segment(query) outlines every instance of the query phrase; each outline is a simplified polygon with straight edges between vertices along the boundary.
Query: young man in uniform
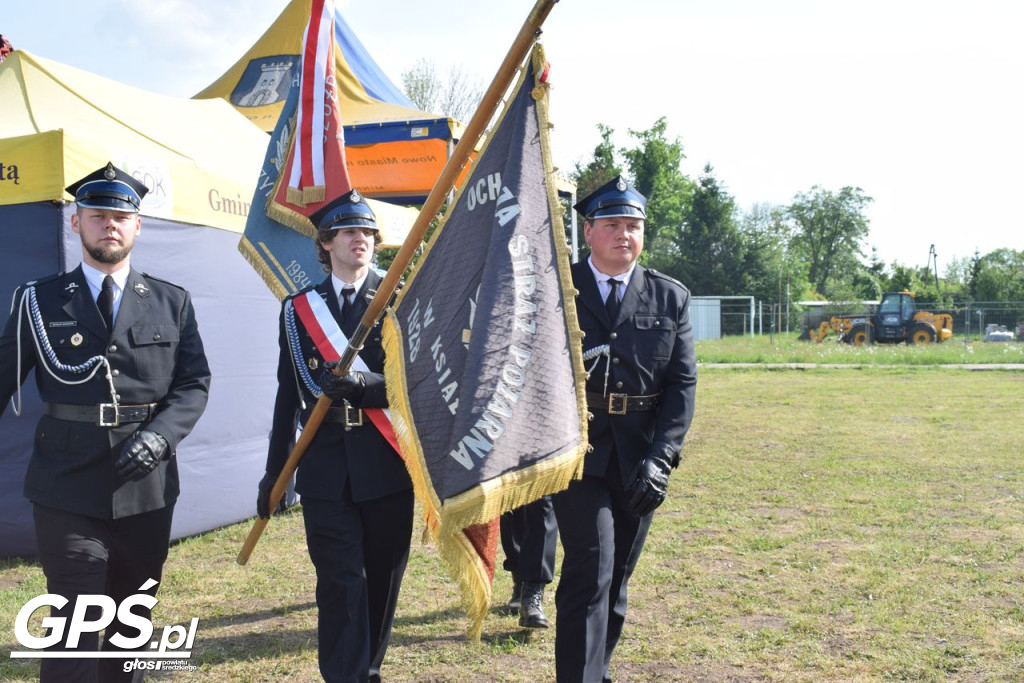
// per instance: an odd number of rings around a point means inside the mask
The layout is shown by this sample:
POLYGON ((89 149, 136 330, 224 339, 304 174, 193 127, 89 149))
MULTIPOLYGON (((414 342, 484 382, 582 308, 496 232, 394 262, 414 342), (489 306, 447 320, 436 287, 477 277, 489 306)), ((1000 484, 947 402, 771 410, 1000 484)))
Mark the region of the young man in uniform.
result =
POLYGON ((697 372, 691 326, 688 314, 690 294, 681 283, 636 263, 643 247, 646 199, 619 176, 574 205, 584 217, 584 235, 592 250, 588 259, 572 266, 585 359, 590 359, 587 387, 588 407, 593 416, 588 433, 593 450, 585 456, 583 477, 552 498, 565 556, 556 593, 556 673, 560 683, 609 681, 609 664, 625 620, 628 583, 644 545, 654 511, 665 499, 669 474, 679 463, 684 437, 693 417, 697 372))
MULTIPOLYGON (((207 403, 211 376, 188 291, 130 267, 130 252, 141 229, 140 204, 148 188, 110 163, 67 188, 78 204, 70 223, 82 244, 82 264, 74 270, 23 285, 15 295, 14 307, 0 341, 0 413, 33 368, 45 414, 38 424, 23 491, 32 503, 36 536, 48 592, 68 598, 66 606, 51 613, 71 620, 78 595, 106 594, 119 606, 126 597, 140 593, 156 594, 168 548, 174 504, 179 493, 176 447, 195 425, 207 403)), ((43 658, 40 680, 57 682, 133 680, 133 673, 123 671, 124 660, 43 658)), ((140 636, 139 631, 116 618, 106 629, 102 650, 118 649, 123 640, 140 636)), ((100 644, 96 633, 84 633, 75 649, 95 652, 100 644)), ((132 613, 148 617, 150 612, 137 605, 132 613)), ((98 618, 98 609, 89 608, 89 619, 98 618)), ((54 648, 67 649, 63 641, 54 648)))
POLYGON ((334 402, 298 465, 295 490, 301 496, 308 550, 317 573, 318 653, 320 672, 326 681, 377 681, 390 637, 398 595, 410 549, 414 500, 411 480, 397 451, 377 427, 388 404, 384 380, 384 356, 379 325, 372 330, 349 374, 339 377, 325 367, 325 356, 341 355, 368 306, 367 294, 379 286, 381 278, 370 266, 379 236, 374 214, 355 189, 320 209, 312 218, 318 229, 316 246, 321 262, 330 273, 324 281, 283 301, 279 344, 278 387, 265 476, 258 487, 257 510, 260 517, 269 517, 269 494, 288 456, 297 426, 305 423, 322 392, 334 402))

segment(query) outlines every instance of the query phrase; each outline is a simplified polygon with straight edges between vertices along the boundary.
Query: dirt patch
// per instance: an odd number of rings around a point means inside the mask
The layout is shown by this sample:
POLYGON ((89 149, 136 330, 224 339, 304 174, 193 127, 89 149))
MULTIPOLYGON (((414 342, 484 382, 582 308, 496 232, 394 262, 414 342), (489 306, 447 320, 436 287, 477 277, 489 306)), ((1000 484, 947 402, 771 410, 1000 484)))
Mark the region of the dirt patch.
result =
POLYGON ((788 623, 785 618, 771 615, 748 615, 729 619, 728 618, 727 623, 735 624, 748 631, 752 631, 768 629, 779 630, 784 630, 788 627, 788 623))
POLYGON ((731 683, 770 680, 765 675, 726 664, 714 662, 683 666, 667 662, 659 663, 646 663, 642 665, 632 665, 628 663, 619 664, 613 661, 611 672, 613 679, 632 682, 672 683, 700 681, 704 683, 731 683))
POLYGON ((0 575, 0 590, 8 590, 16 588, 21 583, 22 579, 21 577, 0 575))

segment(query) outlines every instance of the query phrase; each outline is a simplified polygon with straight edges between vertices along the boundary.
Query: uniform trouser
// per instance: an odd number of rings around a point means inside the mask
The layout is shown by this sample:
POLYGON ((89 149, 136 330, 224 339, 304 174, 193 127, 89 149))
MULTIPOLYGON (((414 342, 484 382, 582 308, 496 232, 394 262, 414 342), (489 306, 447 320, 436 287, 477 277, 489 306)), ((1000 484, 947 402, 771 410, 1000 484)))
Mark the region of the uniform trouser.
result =
POLYGON ((653 515, 641 518, 629 510, 617 468, 612 467, 607 477, 584 476, 582 480, 573 481, 568 489, 552 497, 564 552, 561 572, 556 594, 557 619, 555 648, 557 680, 561 683, 592 683, 610 680, 609 664, 623 627, 627 606, 627 585, 642 551, 653 515))
MULTIPOLYGON (((118 519, 99 519, 63 511, 36 504, 33 511, 40 561, 47 580, 47 592, 64 596, 69 602, 61 610, 51 609, 51 616, 67 618, 66 625, 73 614, 77 596, 104 594, 112 598, 116 607, 129 596, 141 593, 156 595, 158 584, 142 592, 139 588, 150 579, 159 582, 162 577, 162 568, 168 552, 173 506, 118 519)), ((42 659, 39 679, 45 683, 107 682, 141 680, 142 671, 125 672, 125 663, 134 660, 85 658, 81 659, 42 659)), ((102 650, 116 650, 109 642, 114 633, 123 633, 127 638, 139 637, 139 629, 123 624, 116 617, 106 629, 102 650)), ((99 647, 99 633, 83 633, 75 649, 95 652, 99 647)), ((131 609, 133 615, 150 617, 150 611, 140 604, 131 609)), ((86 613, 86 619, 94 620, 100 617, 99 607, 91 607, 86 613)), ((51 649, 66 650, 67 627, 64 640, 51 649)))
POLYGON ((518 580, 532 583, 549 584, 553 579, 557 540, 557 528, 552 501, 548 495, 529 504, 505 513, 500 517, 500 538, 505 557, 503 568, 513 574, 518 580))
POLYGON ((409 491, 365 502, 353 502, 347 485, 343 501, 302 499, 308 551, 317 573, 316 598, 318 610, 318 658, 321 675, 327 682, 376 681, 390 640, 400 587, 408 559, 413 525, 413 492, 409 491))

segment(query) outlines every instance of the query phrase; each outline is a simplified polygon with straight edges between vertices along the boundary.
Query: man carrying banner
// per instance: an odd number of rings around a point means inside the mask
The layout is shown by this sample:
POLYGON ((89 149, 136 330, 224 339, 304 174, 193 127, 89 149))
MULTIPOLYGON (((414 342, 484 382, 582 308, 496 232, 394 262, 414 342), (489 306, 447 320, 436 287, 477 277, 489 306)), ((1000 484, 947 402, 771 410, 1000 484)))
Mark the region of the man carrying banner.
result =
POLYGON ((593 417, 588 432, 593 450, 586 455, 583 478, 552 498, 565 554, 556 595, 556 673, 560 683, 610 681, 609 664, 625 620, 628 582, 644 545, 654 510, 664 501, 670 470, 678 465, 685 435, 693 417, 697 372, 689 313, 689 291, 677 281, 636 264, 643 246, 646 198, 619 176, 574 205, 584 217, 584 235, 592 250, 588 260, 572 265, 580 327, 584 333, 583 358, 588 367, 587 402, 593 417))
POLYGON ((383 373, 384 359, 379 326, 369 335, 350 374, 338 377, 329 368, 344 350, 367 308, 367 294, 375 290, 382 279, 370 266, 379 238, 375 215, 355 189, 322 207, 310 218, 317 227, 316 249, 322 266, 331 273, 323 282, 285 299, 281 316, 278 385, 266 470, 258 491, 257 510, 260 517, 269 517, 269 494, 288 456, 297 425, 304 424, 322 391, 334 402, 297 469, 296 490, 301 496, 308 550, 317 574, 318 638, 319 670, 326 681, 376 681, 389 642, 399 590, 409 555, 413 518, 412 483, 399 454, 376 426, 388 404, 383 373))

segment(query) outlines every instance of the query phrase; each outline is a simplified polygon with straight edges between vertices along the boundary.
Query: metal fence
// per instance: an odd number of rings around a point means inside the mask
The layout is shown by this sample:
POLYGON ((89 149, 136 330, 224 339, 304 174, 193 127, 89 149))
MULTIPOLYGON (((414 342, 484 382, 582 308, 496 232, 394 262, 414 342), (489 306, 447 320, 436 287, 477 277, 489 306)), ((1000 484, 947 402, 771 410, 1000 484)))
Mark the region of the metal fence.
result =
MULTIPOLYGON (((793 332, 799 333, 809 329, 814 329, 834 315, 861 315, 875 312, 872 303, 838 305, 825 303, 813 306, 802 305, 791 302, 775 302, 759 300, 748 296, 734 297, 694 296, 691 305, 691 316, 696 339, 710 339, 733 335, 751 336, 793 332)), ((983 339, 994 331, 1012 334, 1015 340, 1024 340, 1024 302, 984 302, 956 303, 952 306, 931 302, 917 301, 916 309, 952 314, 954 338, 983 339)))

